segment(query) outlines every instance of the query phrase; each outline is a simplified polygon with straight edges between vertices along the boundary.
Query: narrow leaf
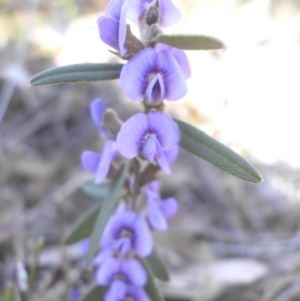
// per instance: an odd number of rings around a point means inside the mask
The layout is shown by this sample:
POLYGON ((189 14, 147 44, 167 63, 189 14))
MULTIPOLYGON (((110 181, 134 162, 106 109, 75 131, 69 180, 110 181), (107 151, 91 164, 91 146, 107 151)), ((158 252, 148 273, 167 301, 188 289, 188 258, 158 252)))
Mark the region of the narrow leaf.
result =
POLYGON ((13 288, 12 284, 8 284, 3 296, 2 301, 12 301, 13 293, 13 288))
POLYGON ((118 201, 118 197, 120 193, 126 176, 127 170, 127 165, 123 164, 118 173, 103 203, 103 205, 98 216, 90 238, 90 248, 87 257, 87 265, 91 265, 90 264, 99 244, 99 242, 106 224, 114 209, 118 201))
POLYGON ((98 215, 99 215, 100 209, 102 204, 98 204, 92 208, 78 221, 67 235, 64 240, 64 244, 69 245, 77 242, 89 236, 91 236, 90 235, 92 231, 98 215))
POLYGON ((154 247, 153 250, 151 254, 147 257, 145 258, 149 264, 155 276, 159 279, 163 281, 168 282, 170 279, 168 271, 165 265, 161 259, 156 249, 154 247))
POLYGON ((136 257, 146 270, 148 277, 147 283, 145 287, 144 288, 151 301, 165 301, 163 297, 161 295, 157 287, 156 286, 154 279, 154 276, 147 262, 144 258, 138 257, 136 257))
POLYGON ((89 196, 99 199, 104 199, 107 194, 109 190, 109 187, 106 185, 97 185, 95 184, 93 179, 89 180, 88 180, 85 182, 83 184, 80 188, 81 190, 89 196))
POLYGON ((107 289, 107 287, 103 286, 98 286, 100 285, 93 284, 85 291, 80 299, 80 301, 98 301, 103 300, 107 289))
POLYGON ((174 119, 178 125, 180 129, 181 133, 181 139, 180 143, 181 147, 211 163, 223 170, 239 178, 250 182, 257 183, 263 181, 260 175, 252 165, 239 155, 221 143, 212 138, 202 131, 196 128, 191 125, 179 120, 174 119))
POLYGON ((79 64, 71 65, 60 67, 50 69, 42 72, 33 77, 30 82, 33 86, 54 84, 65 83, 75 83, 80 82, 95 81, 116 79, 120 77, 120 73, 123 66, 123 64, 114 64, 106 63, 102 64, 92 63, 85 63, 79 64))
POLYGON ((166 44, 176 48, 188 50, 214 50, 226 48, 223 42, 215 38, 207 36, 201 35, 174 34, 162 34, 157 37, 157 42, 166 44))

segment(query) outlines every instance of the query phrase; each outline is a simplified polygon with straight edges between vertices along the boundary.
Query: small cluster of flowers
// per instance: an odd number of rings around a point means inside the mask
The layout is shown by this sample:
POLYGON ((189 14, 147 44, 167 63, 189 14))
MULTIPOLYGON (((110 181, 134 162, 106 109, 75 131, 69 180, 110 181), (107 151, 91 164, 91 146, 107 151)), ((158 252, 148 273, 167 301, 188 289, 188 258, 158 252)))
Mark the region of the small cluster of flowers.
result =
MULTIPOLYGON (((94 180, 97 185, 102 183, 109 175, 118 157, 122 156, 129 160, 139 158, 159 167, 165 174, 170 174, 170 164, 177 158, 180 135, 179 128, 172 118, 162 112, 164 108, 163 100, 178 100, 187 93, 186 79, 190 76, 190 67, 185 53, 181 50, 156 42, 157 36, 162 33, 161 28, 171 25, 178 21, 181 16, 179 11, 170 0, 111 0, 104 15, 97 20, 101 39, 111 47, 115 49, 118 56, 128 61, 122 69, 120 77, 121 88, 125 95, 135 101, 141 101, 145 109, 144 113, 139 113, 133 116, 122 125, 117 126, 117 131, 114 131, 103 122, 108 111, 100 99, 94 100, 89 108, 94 123, 101 134, 108 139, 101 154, 90 151, 83 151, 81 158, 82 166, 95 175, 94 180), (141 39, 137 39, 131 32, 127 19, 139 26, 141 39)), ((153 250, 153 241, 151 230, 164 231, 168 226, 167 220, 177 212, 177 201, 173 198, 161 200, 159 183, 154 178, 146 185, 138 188, 143 192, 144 200, 144 206, 137 206, 136 202, 130 200, 130 196, 124 198, 124 203, 120 203, 106 225, 100 242, 101 250, 94 259, 93 263, 96 268, 96 282, 102 286, 110 286, 103 299, 112 301, 123 300, 150 300, 143 288, 147 282, 147 273, 136 257, 147 257, 153 250)), ((136 174, 129 178, 129 186, 134 186, 132 182, 137 181, 136 174)))

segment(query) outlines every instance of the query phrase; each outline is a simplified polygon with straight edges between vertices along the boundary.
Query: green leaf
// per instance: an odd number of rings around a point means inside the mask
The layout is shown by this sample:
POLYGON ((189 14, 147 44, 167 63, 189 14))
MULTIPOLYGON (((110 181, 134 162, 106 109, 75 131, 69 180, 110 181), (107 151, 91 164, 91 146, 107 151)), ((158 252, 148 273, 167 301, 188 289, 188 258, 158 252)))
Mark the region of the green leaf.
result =
POLYGON ((98 301, 103 300, 105 294, 107 289, 107 287, 103 286, 98 286, 100 285, 93 284, 85 291, 80 299, 80 301, 98 301))
POLYGON ((12 284, 8 284, 3 296, 2 301, 12 301, 13 293, 13 288, 12 284))
POLYGON ((69 245, 77 242, 87 237, 91 234, 92 231, 98 215, 99 215, 100 209, 102 204, 97 204, 97 205, 90 209, 85 215, 81 217, 68 234, 64 240, 64 244, 69 245))
POLYGON ((102 64, 94 63, 85 63, 79 64, 71 65, 60 67, 50 69, 42 72, 33 77, 30 82, 33 86, 54 84, 65 83, 74 83, 92 81, 96 81, 116 79, 120 77, 120 73, 123 66, 123 64, 114 64, 106 63, 102 64))
POLYGON ((154 247, 153 250, 151 254, 147 257, 145 258, 149 264, 155 276, 159 279, 163 281, 168 282, 170 279, 168 271, 165 265, 162 261, 156 249, 154 247))
POLYGON ((103 232, 105 226, 114 209, 118 202, 118 197, 121 191, 127 172, 127 164, 123 164, 118 172, 106 197, 103 203, 103 205, 98 216, 90 238, 90 246, 89 251, 87 257, 87 265, 90 265, 93 257, 99 245, 99 242, 103 232))
POLYGON ((157 42, 166 44, 176 48, 188 50, 214 50, 226 48, 223 42, 215 38, 207 36, 201 35, 174 34, 162 34, 157 37, 157 42))
POLYGON ((223 170, 239 178, 250 182, 257 183, 263 181, 260 175, 252 165, 239 155, 221 143, 212 138, 205 133, 189 124, 179 120, 174 119, 178 125, 180 129, 181 133, 181 139, 180 143, 181 147, 211 163, 223 170))
POLYGON ((83 184, 80 188, 83 192, 89 196, 99 199, 104 199, 107 194, 109 190, 109 187, 106 185, 97 185, 95 184, 93 179, 90 179, 83 183, 83 184))
POLYGON ((147 273, 148 277, 147 283, 144 288, 151 301, 165 301, 163 297, 161 295, 157 287, 156 286, 154 279, 154 276, 151 269, 148 264, 146 260, 143 258, 136 256, 136 258, 143 266, 147 273))

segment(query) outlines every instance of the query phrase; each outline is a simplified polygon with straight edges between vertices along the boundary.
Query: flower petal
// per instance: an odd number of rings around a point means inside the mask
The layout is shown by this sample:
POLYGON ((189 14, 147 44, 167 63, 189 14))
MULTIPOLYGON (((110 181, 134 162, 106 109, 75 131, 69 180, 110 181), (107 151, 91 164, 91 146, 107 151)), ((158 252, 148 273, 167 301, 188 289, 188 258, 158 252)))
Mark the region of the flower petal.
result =
POLYGON ((119 21, 109 16, 103 16, 97 19, 98 27, 99 31, 100 39, 105 43, 116 50, 119 51, 119 38, 118 40, 119 34, 119 21))
POLYGON ((172 119, 172 118, 165 114, 157 111, 153 112, 148 113, 149 128, 151 132, 156 134, 156 137, 161 146, 163 151, 168 150, 172 148, 179 143, 180 137, 180 133, 179 129, 177 125, 172 119))
POLYGON ((136 220, 134 226, 135 233, 133 243, 133 247, 136 253, 141 256, 144 257, 150 254, 153 248, 153 238, 149 228, 145 220, 142 216, 139 216, 136 220))
POLYGON ((114 279, 115 276, 119 274, 121 267, 121 262, 119 261, 113 257, 109 257, 102 263, 96 271, 95 278, 96 282, 100 285, 107 285, 111 284, 114 279))
POLYGON ((183 71, 175 59, 171 54, 164 50, 157 52, 156 68, 162 72, 164 77, 164 81, 166 92, 165 99, 170 100, 177 100, 181 98, 186 95, 187 91, 186 79, 185 75, 183 71))
POLYGON ((162 212, 167 219, 171 217, 177 213, 178 209, 178 203, 175 198, 169 198, 160 203, 160 208, 162 212))
POLYGON ((107 8, 105 12, 105 16, 109 16, 115 18, 113 19, 119 20, 120 18, 121 11, 124 1, 125 0, 111 0, 108 4, 107 8))
POLYGON ((175 48, 165 44, 159 43, 158 43, 155 48, 157 52, 160 51, 164 50, 166 51, 173 56, 181 68, 184 73, 186 78, 189 78, 191 75, 191 70, 187 55, 186 54, 183 50, 175 48))
POLYGON ((97 171, 99 164, 101 160, 101 156, 98 154, 92 151, 83 151, 81 155, 81 163, 84 169, 85 169, 94 173, 97 171))
POLYGON ((146 284, 147 280, 147 274, 143 267, 137 260, 133 259, 127 259, 121 262, 121 268, 120 272, 126 279, 128 281, 126 282, 135 286, 143 286, 146 284))
POLYGON ((146 88, 148 84, 148 78, 151 72, 155 69, 156 57, 156 53, 154 49, 150 48, 146 48, 131 58, 127 63, 122 69, 120 77, 120 82, 121 88, 125 95, 131 99, 135 101, 139 101, 143 99, 146 88))
POLYGON ((131 159, 138 155, 141 145, 142 147, 142 142, 146 133, 148 129, 148 120, 147 115, 142 113, 138 113, 130 118, 121 128, 120 132, 118 133, 117 140, 117 147, 119 152, 126 158, 131 159))
POLYGON ((110 168, 111 163, 113 160, 115 155, 114 146, 112 146, 116 143, 113 141, 107 141, 105 145, 103 151, 102 156, 97 169, 95 176, 95 184, 97 184, 97 185, 103 182, 106 178, 110 168))
POLYGON ((94 123, 98 129, 104 136, 108 136, 109 134, 108 130, 102 125, 102 119, 106 109, 101 99, 95 99, 90 105, 90 114, 94 123))
POLYGON ((157 150, 155 158, 158 164, 163 171, 168 175, 172 174, 171 173, 170 167, 168 162, 165 156, 163 151, 162 151, 161 147, 157 141, 157 150))
POLYGON ((124 282, 120 280, 115 280, 111 285, 109 289, 106 293, 104 297, 104 301, 116 301, 125 300, 127 290, 127 286, 124 282))
POLYGON ((177 158, 178 157, 179 149, 178 145, 175 145, 174 147, 169 150, 165 151, 164 152, 165 157, 169 164, 173 163, 177 158))
POLYGON ((123 3, 120 14, 119 25, 118 37, 118 41, 119 51, 121 55, 122 56, 126 54, 127 50, 125 47, 126 34, 127 30, 126 18, 127 8, 127 3, 122 1, 123 3))
POLYGON ((141 151, 141 154, 146 158, 152 163, 154 162, 155 156, 157 149, 157 142, 156 138, 151 135, 147 138, 147 139, 141 151))
POLYGON ((164 82, 163 82, 161 74, 157 73, 150 81, 148 84, 145 94, 146 99, 148 103, 153 104, 159 104, 164 100, 165 94, 165 89, 164 82))
POLYGON ((153 228, 159 231, 163 231, 167 229, 168 225, 165 217, 161 211, 159 205, 154 199, 150 198, 147 200, 148 218, 150 223, 153 228))
POLYGON ((175 6, 171 0, 164 0, 159 2, 161 6, 160 9, 160 23, 162 27, 167 27, 172 25, 180 21, 181 17, 181 13, 179 9, 175 6))

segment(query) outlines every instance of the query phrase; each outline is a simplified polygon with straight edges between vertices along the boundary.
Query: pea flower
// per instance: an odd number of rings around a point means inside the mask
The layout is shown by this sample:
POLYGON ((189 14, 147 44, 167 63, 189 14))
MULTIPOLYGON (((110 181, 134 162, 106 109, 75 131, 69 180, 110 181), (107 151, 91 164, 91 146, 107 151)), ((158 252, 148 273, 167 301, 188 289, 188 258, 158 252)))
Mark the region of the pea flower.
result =
POLYGON ((131 58, 121 71, 120 80, 121 88, 125 95, 135 101, 139 101, 145 98, 146 102, 150 104, 160 104, 164 99, 171 100, 177 100, 183 97, 187 92, 186 78, 180 66, 171 54, 164 50, 157 52, 151 48, 146 48, 131 58))
POLYGON ((95 152, 91 151, 84 151, 81 155, 81 163, 84 169, 85 169, 95 174, 95 177, 94 182, 98 185, 102 183, 106 178, 110 168, 110 166, 115 157, 117 153, 116 144, 114 141, 108 141, 105 145, 103 151, 101 155, 95 152))
POLYGON ((127 1, 121 0, 113 0, 110 1, 104 16, 101 17, 97 20, 99 32, 100 37, 103 42, 120 52, 121 56, 125 55, 127 51, 125 47, 126 31, 126 19, 127 5, 127 1))
MULTIPOLYGON (((159 24, 163 27, 167 27, 173 25, 181 19, 181 14, 179 10, 173 3, 171 0, 159 0, 160 17, 159 24)), ((133 21, 137 26, 145 13, 145 12, 150 5, 155 5, 156 0, 127 0, 128 4, 128 18, 133 21)))
POLYGON ((149 228, 144 218, 136 213, 132 211, 127 210, 125 211, 116 213, 111 216, 104 230, 101 240, 101 246, 104 248, 108 247, 113 246, 114 243, 117 243, 121 249, 122 255, 126 255, 129 251, 133 251, 140 256, 144 257, 150 254, 153 248, 153 239, 149 228))
POLYGON ((178 145, 180 138, 180 132, 176 123, 167 115, 158 111, 154 111, 147 114, 139 113, 131 117, 122 127, 117 137, 117 150, 126 158, 131 159, 139 155, 141 155, 147 159, 152 163, 157 163, 165 173, 170 174, 170 169, 168 160, 165 152, 170 151, 176 146, 178 145))
POLYGON ((114 257, 110 257, 105 260, 102 264, 96 271, 95 277, 96 281, 99 285, 108 285, 112 284, 115 280, 122 279, 125 283, 136 286, 140 287, 145 285, 147 281, 147 274, 141 264, 136 260, 131 258, 127 259, 122 259, 120 260, 114 257))
POLYGON ((140 287, 129 285, 124 283, 123 281, 117 280, 111 286, 104 298, 104 301, 123 301, 127 300, 138 301, 150 301, 149 297, 147 295, 144 290, 140 287))
POLYGON ((169 198, 163 201, 160 196, 159 189, 159 183, 156 181, 149 184, 145 191, 147 202, 147 207, 148 219, 150 224, 155 230, 162 231, 166 230, 168 227, 167 219, 168 219, 177 213, 178 207, 177 201, 173 198, 169 198))
MULTIPOLYGON (((92 151, 87 150, 82 152, 81 157, 81 163, 84 169, 91 172, 95 174, 95 178, 94 181, 97 185, 102 183, 106 178, 110 168, 112 162, 117 154, 117 150, 115 141, 110 140, 106 142, 101 155, 92 151)), ((103 126, 102 122, 102 118, 106 110, 106 109, 103 103, 100 99, 96 99, 91 103, 90 108, 90 113, 93 121, 96 126, 101 134, 106 137, 110 137, 110 132, 103 126)))

